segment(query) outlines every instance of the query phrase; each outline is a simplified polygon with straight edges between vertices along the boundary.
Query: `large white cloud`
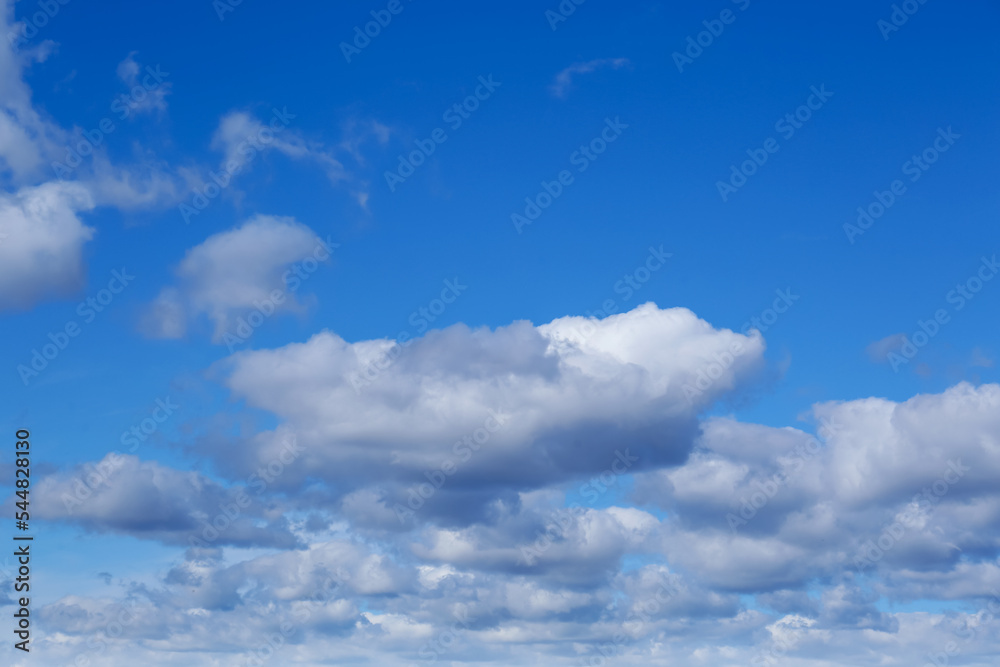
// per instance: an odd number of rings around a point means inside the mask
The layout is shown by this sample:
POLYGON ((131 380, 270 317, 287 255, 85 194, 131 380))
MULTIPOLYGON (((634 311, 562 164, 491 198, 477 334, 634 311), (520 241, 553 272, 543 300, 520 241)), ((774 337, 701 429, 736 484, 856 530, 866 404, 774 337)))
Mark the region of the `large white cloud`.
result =
POLYGON ((568 317, 537 327, 522 321, 492 330, 455 326, 423 336, 401 348, 395 341, 377 340, 350 343, 327 331, 304 343, 236 355, 226 362, 228 385, 235 396, 284 420, 276 431, 262 433, 216 458, 227 471, 241 475, 269 457, 272 443, 293 432, 307 448, 301 472, 284 478, 291 488, 312 477, 345 490, 378 482, 388 491, 390 508, 412 485, 448 475, 441 493, 427 504, 431 512, 468 512, 488 501, 495 488, 511 490, 535 488, 608 469, 618 452, 628 448, 639 469, 683 462, 698 431, 696 414, 738 384, 750 381, 762 362, 763 339, 715 329, 685 309, 660 309, 650 304, 602 320, 568 317), (465 494, 464 502, 454 503, 450 493, 465 494), (713 369, 716 379, 708 383, 705 368, 713 369), (703 390, 690 391, 701 377, 703 390))
MULTIPOLYGON (((931 571, 937 581, 947 581, 967 592, 996 584, 1000 537, 993 528, 1000 519, 1000 491, 994 481, 1000 477, 1000 386, 960 384, 936 395, 921 395, 900 403, 872 398, 815 405, 814 414, 825 426, 826 439, 822 443, 802 431, 742 424, 725 419, 708 421, 693 455, 682 467, 639 475, 638 500, 659 505, 674 513, 667 553, 672 562, 715 588, 750 591, 801 587, 816 577, 890 576, 902 590, 922 590, 931 571)), ((936 588, 937 595, 951 599, 962 596, 936 588)), ((917 598, 915 594, 899 592, 900 597, 917 598)))

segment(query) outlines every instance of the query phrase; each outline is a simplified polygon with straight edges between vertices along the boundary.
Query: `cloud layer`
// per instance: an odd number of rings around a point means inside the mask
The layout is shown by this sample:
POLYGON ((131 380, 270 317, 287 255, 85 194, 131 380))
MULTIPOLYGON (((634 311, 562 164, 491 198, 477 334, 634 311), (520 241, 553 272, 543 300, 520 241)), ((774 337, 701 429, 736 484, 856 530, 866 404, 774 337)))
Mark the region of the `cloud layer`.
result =
MULTIPOLYGON (((108 660, 137 645, 151 664, 169 665, 209 650, 224 665, 243 665, 271 655, 282 664, 316 665, 331 660, 406 666, 433 660, 447 664, 582 665, 613 655, 618 664, 738 665, 778 658, 790 665, 884 664, 886 654, 912 665, 960 640, 965 664, 986 666, 997 647, 997 621, 988 612, 994 590, 1000 614, 1000 543, 994 528, 1000 518, 1000 386, 964 384, 899 403, 874 397, 814 405, 810 428, 780 428, 703 415, 712 405, 752 386, 760 378, 764 340, 714 328, 688 311, 647 305, 601 320, 568 316, 540 326, 521 321, 493 330, 456 326, 430 333, 402 347, 385 340, 350 343, 328 331, 284 348, 236 353, 216 369, 234 397, 277 417, 279 426, 244 437, 204 437, 197 446, 228 483, 123 456, 118 471, 79 507, 50 501, 45 517, 189 548, 156 585, 129 583, 119 599, 68 596, 41 612, 46 628, 70 638, 55 650, 69 656, 126 607, 131 619, 123 636, 108 644, 108 660), (953 606, 936 613, 899 608, 922 599, 953 606), (251 502, 228 522, 220 517, 242 492, 251 502), (220 536, 206 540, 205 526, 218 521, 220 536)), ((75 471, 41 481, 48 499, 73 491, 75 471)))

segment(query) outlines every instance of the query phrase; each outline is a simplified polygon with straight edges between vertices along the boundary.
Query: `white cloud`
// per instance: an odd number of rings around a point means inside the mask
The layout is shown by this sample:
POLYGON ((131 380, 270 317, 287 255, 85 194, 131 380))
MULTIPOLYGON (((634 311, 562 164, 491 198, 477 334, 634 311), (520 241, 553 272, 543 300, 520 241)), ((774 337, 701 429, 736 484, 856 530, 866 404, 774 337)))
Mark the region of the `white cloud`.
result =
POLYGON ((753 378, 762 361, 763 340, 713 328, 684 308, 663 310, 648 304, 603 320, 568 317, 537 327, 523 321, 493 330, 455 326, 431 332, 400 349, 395 341, 375 340, 350 343, 327 331, 304 343, 238 355, 229 361, 228 387, 254 407, 272 412, 286 423, 276 433, 265 432, 243 445, 239 456, 227 459, 230 470, 250 470, 279 434, 290 430, 308 445, 308 470, 351 487, 378 480, 387 486, 390 507, 410 483, 425 482, 424 472, 437 469, 447 460, 461 467, 462 484, 445 486, 446 493, 429 504, 432 512, 469 511, 484 499, 452 503, 443 498, 452 491, 474 492, 473 484, 486 483, 517 489, 534 488, 589 472, 602 472, 613 463, 616 451, 628 448, 644 468, 683 462, 696 434, 696 414, 737 385, 753 378), (690 402, 684 388, 736 342, 745 349, 696 400, 690 402), (459 442, 465 436, 486 437, 487 428, 493 432, 477 454, 459 442), (371 362, 393 359, 371 384, 362 378, 376 368, 371 362))
POLYGON ((213 235, 197 246, 189 250, 176 268, 177 284, 163 289, 145 315, 143 329, 150 337, 177 338, 185 335, 190 319, 205 315, 213 322, 213 342, 224 342, 224 334, 236 331, 237 319, 260 307, 269 313, 302 309, 291 286, 293 280, 301 280, 288 272, 288 266, 307 258, 314 262, 330 257, 329 243, 322 240, 310 229, 290 218, 258 215, 237 228, 213 235), (277 289, 282 297, 275 301, 272 296, 277 289))

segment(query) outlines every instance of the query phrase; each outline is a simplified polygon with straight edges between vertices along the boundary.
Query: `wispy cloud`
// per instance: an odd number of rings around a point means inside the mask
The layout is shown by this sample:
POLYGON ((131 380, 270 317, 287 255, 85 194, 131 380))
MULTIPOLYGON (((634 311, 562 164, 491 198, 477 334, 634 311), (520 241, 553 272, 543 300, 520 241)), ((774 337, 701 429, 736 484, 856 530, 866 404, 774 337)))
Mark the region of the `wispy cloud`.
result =
POLYGON ((552 95, 557 98, 565 98, 568 92, 572 88, 575 75, 588 74, 603 68, 619 69, 629 64, 628 58, 611 58, 609 59, 597 59, 586 62, 574 63, 557 74, 549 88, 552 95))
POLYGON ((902 333, 897 333, 885 337, 868 345, 865 350, 870 360, 875 363, 888 363, 888 357, 891 353, 899 351, 905 343, 907 337, 902 333))
POLYGON ((119 98, 122 104, 127 106, 129 112, 137 114, 158 111, 162 112, 167 110, 166 96, 171 92, 172 83, 159 81, 147 74, 143 77, 144 69, 134 58, 137 52, 132 51, 116 68, 116 72, 120 80, 130 89, 119 98))

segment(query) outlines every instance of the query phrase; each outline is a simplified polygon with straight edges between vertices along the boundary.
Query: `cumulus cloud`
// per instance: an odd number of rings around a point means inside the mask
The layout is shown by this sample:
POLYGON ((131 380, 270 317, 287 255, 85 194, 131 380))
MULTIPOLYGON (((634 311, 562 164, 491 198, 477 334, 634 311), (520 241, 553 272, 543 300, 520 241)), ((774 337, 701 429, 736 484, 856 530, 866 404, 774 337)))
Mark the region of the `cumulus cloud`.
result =
MULTIPOLYGON (((922 572, 951 572, 967 563, 991 563, 1000 553, 1000 538, 988 527, 1000 517, 1000 493, 990 481, 1000 476, 1000 459, 994 454, 1000 447, 1000 386, 959 384, 941 394, 917 396, 901 403, 873 398, 815 405, 813 415, 825 425, 823 442, 804 432, 713 420, 706 425, 691 457, 682 467, 639 474, 636 498, 669 509, 676 518, 669 527, 666 553, 671 562, 715 588, 738 591, 775 591, 800 587, 812 578, 890 574, 899 583, 922 572)), ((971 586, 983 586, 994 580, 987 570, 968 570, 971 586)))
POLYGON ((81 220, 80 214, 94 208, 94 202, 89 192, 80 185, 68 182, 51 182, 39 186, 22 188, 12 194, 0 195, 0 308, 27 308, 43 298, 68 296, 81 289, 85 281, 83 246, 93 238, 95 231, 81 220))
POLYGON ((565 98, 568 92, 572 87, 574 79, 577 75, 588 74, 602 68, 619 69, 629 64, 629 60, 625 58, 610 58, 606 59, 597 59, 585 62, 576 62, 558 73, 549 88, 551 94, 557 98, 565 98))
POLYGON ((311 262, 313 272, 320 261, 328 260, 335 244, 321 239, 310 229, 291 218, 257 215, 237 228, 215 234, 188 251, 175 270, 177 285, 164 288, 145 313, 142 328, 149 336, 160 338, 179 338, 186 334, 190 319, 205 315, 213 322, 213 342, 224 342, 225 333, 235 333, 239 318, 256 309, 267 315, 283 311, 296 311, 303 307, 294 294, 303 274, 297 274, 288 267, 304 260, 311 262), (280 298, 273 297, 276 290, 280 298))
MULTIPOLYGON (((751 381, 762 363, 763 339, 715 329, 685 309, 660 309, 648 304, 602 320, 569 316, 538 327, 523 321, 492 330, 457 325, 410 341, 404 349, 392 340, 348 342, 330 332, 318 334, 305 343, 235 355, 223 366, 233 395, 282 419, 282 426, 240 443, 219 460, 230 472, 240 475, 268 456, 274 442, 293 432, 307 447, 305 470, 345 490, 378 481, 386 490, 385 505, 404 501, 409 485, 425 482, 445 467, 450 480, 428 505, 428 511, 450 514, 476 510, 498 488, 510 491, 538 488, 583 474, 600 473, 612 465, 617 452, 628 449, 638 469, 680 463, 686 458, 697 432, 697 413, 741 383, 751 381), (737 344, 743 352, 724 368, 717 362, 737 344), (714 368, 716 380, 693 389, 706 368, 714 368), (453 503, 450 493, 462 493, 463 502, 453 503)), ((287 484, 297 484, 302 478, 289 477, 287 484)))
POLYGON ((878 665, 885 654, 914 664, 961 636, 969 664, 985 667, 998 646, 998 621, 993 614, 957 613, 883 612, 873 606, 877 594, 846 584, 832 585, 799 611, 769 611, 745 608, 737 596, 709 591, 662 565, 649 565, 627 572, 613 573, 596 585, 566 585, 545 577, 468 571, 461 567, 415 565, 381 553, 378 547, 340 538, 296 551, 259 555, 231 564, 212 552, 192 550, 155 585, 129 583, 119 599, 71 595, 40 608, 39 621, 58 642, 41 639, 48 654, 69 659, 96 636, 103 641, 110 664, 126 664, 126 651, 146 664, 173 665, 172 656, 180 652, 189 662, 202 654, 244 665, 256 655, 289 664, 316 665, 331 661, 405 665, 429 660, 496 665, 575 665, 613 649, 617 663, 634 666, 668 662, 684 666, 755 664, 771 656, 795 666, 878 665), (108 626, 123 619, 122 628, 108 634, 108 626))
POLYGON ((546 512, 541 507, 530 505, 508 509, 487 523, 460 529, 428 528, 411 547, 413 553, 425 561, 457 566, 465 570, 542 575, 547 581, 564 585, 596 585, 607 579, 607 573, 618 568, 622 557, 630 553, 654 552, 659 545, 660 523, 652 514, 633 508, 613 507, 602 509, 582 508, 575 511, 546 512))
POLYGON ((42 517, 186 547, 208 517, 279 454, 281 443, 293 437, 301 452, 217 541, 192 547, 151 583, 128 583, 118 600, 72 595, 38 610, 55 654, 70 653, 106 625, 122 601, 133 603, 128 630, 108 644, 108 657, 172 664, 153 649, 244 663, 265 646, 284 664, 314 665, 330 660, 402 665, 428 660, 504 665, 575 665, 613 649, 619 664, 738 665, 778 658, 795 667, 884 664, 885 655, 915 665, 962 635, 968 664, 984 667, 999 647, 1000 614, 984 615, 994 591, 1000 613, 1000 491, 1000 386, 962 384, 902 401, 868 397, 816 404, 798 427, 776 427, 703 414, 726 396, 754 384, 762 363, 763 339, 712 327, 689 311, 647 305, 600 320, 567 316, 539 326, 524 321, 493 329, 456 326, 424 335, 401 349, 384 340, 348 342, 328 331, 284 348, 237 353, 216 367, 233 398, 274 416, 278 426, 240 439, 199 439, 198 452, 236 486, 125 456, 121 471, 71 511, 60 500, 85 472, 59 474, 38 482, 42 517), (918 600, 956 603, 948 612, 905 611, 896 606, 918 600), (726 359, 736 342, 744 352, 726 359))
POLYGON ((177 470, 152 462, 142 462, 135 456, 112 453, 94 465, 82 466, 75 471, 46 477, 38 482, 38 500, 32 505, 40 518, 58 521, 72 521, 94 532, 113 532, 187 547, 193 544, 294 548, 299 542, 290 531, 280 509, 259 503, 254 492, 244 488, 228 489, 195 472, 177 470))

